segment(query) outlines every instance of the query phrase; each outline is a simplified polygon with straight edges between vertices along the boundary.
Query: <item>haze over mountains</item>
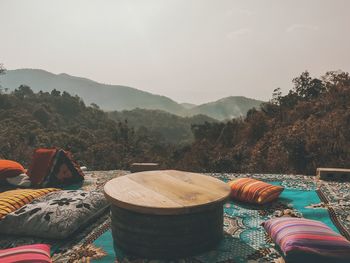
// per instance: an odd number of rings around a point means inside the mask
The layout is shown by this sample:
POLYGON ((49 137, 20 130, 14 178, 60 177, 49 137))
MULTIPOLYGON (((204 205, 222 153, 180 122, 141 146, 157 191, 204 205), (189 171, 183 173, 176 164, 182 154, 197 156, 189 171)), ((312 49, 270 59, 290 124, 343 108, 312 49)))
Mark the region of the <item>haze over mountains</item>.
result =
POLYGON ((3 88, 7 88, 12 91, 23 84, 31 87, 33 91, 37 92, 41 90, 43 91, 50 92, 54 89, 61 91, 66 91, 73 95, 77 95, 82 98, 87 104, 94 103, 101 107, 101 109, 108 111, 119 110, 130 110, 138 108, 157 110, 161 110, 181 116, 191 116, 201 114, 220 120, 233 118, 245 115, 248 110, 253 107, 259 107, 262 101, 239 96, 234 96, 221 99, 217 101, 200 105, 196 105, 189 103, 184 103, 180 104, 165 96, 157 95, 126 86, 102 84, 88 79, 69 75, 64 73, 60 74, 55 74, 39 69, 19 69, 15 70, 8 70, 5 75, 1 76, 0 83, 3 88))

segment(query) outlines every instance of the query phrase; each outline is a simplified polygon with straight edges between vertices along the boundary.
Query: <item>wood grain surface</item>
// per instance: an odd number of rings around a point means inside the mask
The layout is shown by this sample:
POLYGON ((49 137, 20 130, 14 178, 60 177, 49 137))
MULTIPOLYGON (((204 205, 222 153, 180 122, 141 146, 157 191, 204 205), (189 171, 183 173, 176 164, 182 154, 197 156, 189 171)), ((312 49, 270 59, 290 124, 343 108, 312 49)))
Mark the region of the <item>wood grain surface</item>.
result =
POLYGON ((209 209, 218 204, 224 202, 229 195, 230 189, 228 185, 221 181, 212 177, 194 173, 172 170, 161 170, 159 171, 150 171, 131 174, 113 179, 105 184, 104 188, 105 196, 113 205, 126 209, 140 213, 164 215, 183 214, 197 212, 209 209))

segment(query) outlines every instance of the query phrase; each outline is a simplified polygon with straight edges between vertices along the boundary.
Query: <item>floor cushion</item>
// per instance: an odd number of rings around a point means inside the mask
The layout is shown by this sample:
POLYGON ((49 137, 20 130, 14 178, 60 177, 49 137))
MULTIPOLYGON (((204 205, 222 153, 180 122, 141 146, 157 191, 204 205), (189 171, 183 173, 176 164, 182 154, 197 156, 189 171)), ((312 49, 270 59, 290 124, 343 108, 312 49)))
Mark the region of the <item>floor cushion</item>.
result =
POLYGON ((257 180, 250 178, 240 178, 229 182, 231 189, 231 197, 236 200, 249 203, 258 204, 264 204, 276 200, 284 189, 283 187, 277 186, 270 184, 257 180))
POLYGON ((10 213, 15 211, 19 209, 25 205, 31 202, 37 198, 41 197, 49 193, 54 191, 58 191, 60 189, 52 188, 44 188, 42 189, 23 189, 11 190, 0 193, 0 222, 3 217, 4 217, 10 213))
POLYGON ((77 183, 83 181, 84 175, 79 166, 74 160, 70 152, 59 149, 48 149, 40 148, 35 150, 30 167, 28 171, 28 175, 31 181, 32 185, 44 187, 55 186, 59 187, 77 183))
POLYGON ((288 262, 350 262, 350 242, 323 223, 318 221, 301 218, 284 217, 271 219, 263 223, 263 226, 268 234, 279 247, 285 256, 288 262))
POLYGON ((42 238, 63 239, 69 236, 79 229, 84 227, 101 214, 108 208, 108 204, 102 192, 98 191, 68 190, 54 192, 35 200, 12 213, 7 214, 0 222, 0 233, 5 234, 10 234, 28 236, 34 236, 42 238))
POLYGON ((0 262, 3 263, 25 262, 38 263, 51 263, 50 250, 50 246, 45 244, 36 244, 32 245, 26 245, 8 249, 0 250, 0 262))
POLYGON ((0 160, 0 180, 3 180, 9 177, 14 177, 19 175, 26 172, 24 171, 26 171, 22 165, 17 162, 9 160, 0 160))
POLYGON ((25 188, 29 188, 31 186, 31 182, 30 179, 27 174, 22 173, 17 176, 13 177, 10 177, 6 178, 7 183, 13 186, 25 188))

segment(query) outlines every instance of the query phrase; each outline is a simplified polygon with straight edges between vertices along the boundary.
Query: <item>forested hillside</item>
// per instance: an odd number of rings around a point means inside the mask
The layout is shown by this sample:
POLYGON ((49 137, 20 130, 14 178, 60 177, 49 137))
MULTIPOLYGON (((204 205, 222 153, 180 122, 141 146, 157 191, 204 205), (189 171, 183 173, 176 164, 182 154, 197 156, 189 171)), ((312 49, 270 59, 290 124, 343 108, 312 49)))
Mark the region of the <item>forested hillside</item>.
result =
POLYGON ((152 135, 161 139, 168 143, 181 145, 193 143, 194 137, 190 127, 193 125, 203 124, 206 122, 217 122, 216 120, 204 115, 197 115, 190 117, 182 117, 159 110, 155 110, 135 109, 136 110, 116 112, 118 111, 108 112, 108 116, 115 121, 122 122, 127 121, 130 127, 133 127, 138 133, 145 129, 147 129, 152 135))
POLYGON ((220 120, 244 116, 249 109, 253 107, 259 107, 262 101, 247 98, 239 96, 228 97, 214 102, 207 103, 200 105, 185 103, 180 104, 167 97, 154 94, 130 87, 119 85, 110 85, 104 84, 88 79, 69 75, 64 73, 60 74, 56 74, 38 69, 19 69, 15 70, 8 70, 6 75, 2 76, 1 81, 2 86, 10 91, 12 91, 22 85, 30 86, 34 92, 50 92, 54 89, 62 92, 65 91, 74 96, 76 95, 83 99, 87 105, 94 104, 98 105, 102 110, 113 111, 132 110, 137 108, 153 110, 160 110, 183 117, 198 115, 205 115, 220 120))
POLYGON ((79 97, 55 90, 50 93, 46 92, 35 93, 27 86, 21 86, 10 94, 0 94, 0 158, 17 160, 25 165, 29 165, 34 148, 40 147, 60 147, 72 151, 79 163, 93 169, 127 169, 130 163, 137 161, 158 161, 165 164, 170 149, 163 146, 161 138, 151 136, 146 129, 136 132, 124 122, 116 122, 109 119, 106 113, 95 107, 87 107, 79 97))
POLYGON ((201 171, 253 172, 280 173, 301 173, 314 174, 317 167, 350 167, 350 78, 348 73, 340 72, 328 72, 321 79, 311 77, 308 72, 303 72, 301 76, 293 80, 294 88, 283 97, 279 89, 275 90, 271 102, 264 104, 261 109, 250 109, 245 119, 234 119, 225 123, 215 123, 193 126, 195 141, 191 147, 187 148, 178 155, 177 166, 186 169, 201 171))

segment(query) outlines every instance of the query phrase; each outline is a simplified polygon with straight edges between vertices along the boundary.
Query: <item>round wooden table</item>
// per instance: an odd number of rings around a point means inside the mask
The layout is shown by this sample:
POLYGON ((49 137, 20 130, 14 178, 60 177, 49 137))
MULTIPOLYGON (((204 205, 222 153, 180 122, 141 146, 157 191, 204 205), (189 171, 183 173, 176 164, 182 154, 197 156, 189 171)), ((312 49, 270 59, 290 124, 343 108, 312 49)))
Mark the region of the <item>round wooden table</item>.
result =
POLYGON ((130 174, 110 180, 104 187, 105 196, 111 202, 112 230, 115 248, 121 249, 128 254, 149 258, 159 259, 164 258, 176 258, 191 255, 209 249, 221 240, 223 232, 223 203, 228 198, 230 191, 229 186, 220 180, 200 174, 171 170, 164 170, 160 171, 150 171, 130 174))

